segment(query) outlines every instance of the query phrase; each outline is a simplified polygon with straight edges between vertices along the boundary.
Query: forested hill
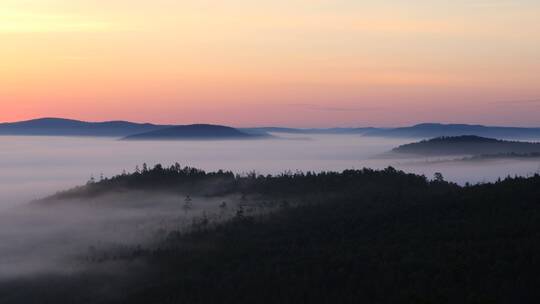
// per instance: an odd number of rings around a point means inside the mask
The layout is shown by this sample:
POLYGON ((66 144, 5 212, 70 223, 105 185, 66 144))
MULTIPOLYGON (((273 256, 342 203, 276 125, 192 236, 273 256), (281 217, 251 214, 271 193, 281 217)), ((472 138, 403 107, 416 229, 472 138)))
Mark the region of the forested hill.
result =
POLYGON ((150 169, 144 164, 140 169, 136 168, 135 172, 130 174, 123 174, 97 181, 93 179, 83 186, 60 192, 46 200, 68 199, 94 197, 110 193, 137 190, 160 192, 166 191, 184 193, 195 195, 222 196, 234 193, 253 194, 276 196, 293 196, 317 193, 345 193, 349 194, 357 192, 365 186, 406 187, 416 185, 428 185, 426 177, 402 172, 390 167, 383 171, 369 169, 355 170, 346 170, 342 172, 322 172, 318 173, 308 172, 287 172, 277 175, 261 175, 254 173, 239 175, 229 171, 207 172, 193 167, 182 167, 178 163, 169 167, 165 167, 159 164, 150 169))
POLYGON ((195 124, 193 125, 176 126, 128 136, 123 139, 126 140, 166 140, 207 139, 211 139, 215 140, 220 139, 252 139, 265 137, 269 135, 264 133, 256 134, 249 134, 234 128, 225 126, 202 124, 195 124))
POLYGON ((518 139, 540 138, 540 128, 505 127, 497 126, 472 125, 468 124, 451 124, 429 123, 425 123, 412 126, 389 129, 372 130, 364 135, 368 136, 406 138, 431 138, 445 136, 455 136, 472 135, 502 139, 518 139))
POLYGON ((203 193, 208 186, 215 189, 206 195, 214 196, 234 192, 244 193, 246 200, 289 201, 274 212, 263 216, 240 213, 230 222, 214 225, 206 220, 197 224, 191 233, 173 232, 164 240, 150 247, 136 247, 131 251, 95 253, 89 257, 92 274, 27 278, 0 286, 0 303, 45 303, 66 302, 89 303, 436 303, 537 303, 540 298, 537 285, 540 266, 540 175, 524 178, 510 178, 494 183, 462 187, 445 182, 439 174, 434 181, 390 168, 380 171, 367 169, 345 171, 341 173, 299 173, 274 176, 238 176, 230 172, 207 172, 177 165, 167 168, 161 166, 90 183, 86 186, 59 194, 49 200, 94 197, 114 191, 140 190, 203 193), (113 269, 116 264, 137 268, 128 275, 95 271, 101 267, 113 269))
POLYGON ((527 154, 540 152, 540 143, 523 142, 499 140, 490 138, 486 138, 477 136, 467 135, 468 136, 446 137, 440 137, 400 146, 391 151, 395 153, 416 155, 429 156, 456 155, 476 155, 513 154, 527 154))

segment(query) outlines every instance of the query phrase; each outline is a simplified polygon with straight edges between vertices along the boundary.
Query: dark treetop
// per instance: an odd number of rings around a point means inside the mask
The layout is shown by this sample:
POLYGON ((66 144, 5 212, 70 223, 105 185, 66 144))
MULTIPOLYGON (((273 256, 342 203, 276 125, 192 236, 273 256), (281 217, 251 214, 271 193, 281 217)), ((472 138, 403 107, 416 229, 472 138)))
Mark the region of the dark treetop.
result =
POLYGON ((539 303, 538 276, 540 268, 540 175, 524 178, 509 178, 493 183, 462 187, 446 182, 439 173, 434 180, 389 168, 379 171, 367 169, 317 173, 286 173, 274 176, 263 176, 254 173, 242 176, 223 171, 209 172, 177 165, 166 167, 159 165, 153 168, 144 167, 133 174, 124 174, 64 192, 48 199, 49 203, 71 199, 95 198, 111 192, 138 190, 161 192, 168 191, 215 197, 239 192, 248 201, 279 202, 278 209, 264 216, 252 216, 239 212, 235 218, 225 223, 212 224, 204 217, 190 233, 172 232, 164 239, 146 247, 136 246, 118 252, 93 250, 88 257, 89 272, 64 276, 44 275, 0 283, 0 303, 8 303, 341 303, 539 303), (122 269, 122 264, 132 271, 114 273, 113 269, 122 269))

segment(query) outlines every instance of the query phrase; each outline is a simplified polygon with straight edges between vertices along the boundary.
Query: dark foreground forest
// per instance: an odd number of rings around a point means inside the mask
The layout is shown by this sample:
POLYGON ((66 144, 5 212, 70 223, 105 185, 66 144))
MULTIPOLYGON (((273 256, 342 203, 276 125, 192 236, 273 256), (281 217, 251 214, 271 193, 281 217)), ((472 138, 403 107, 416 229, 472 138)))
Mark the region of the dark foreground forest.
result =
POLYGON ((340 173, 290 173, 277 176, 260 176, 256 174, 237 176, 229 172, 208 173, 190 168, 157 166, 89 184, 35 203, 55 208, 55 201, 94 198, 110 193, 135 190, 184 193, 188 202, 190 196, 218 197, 237 194, 242 203, 234 207, 234 216, 223 223, 204 218, 195 221, 189 232, 172 231, 161 241, 149 246, 139 246, 118 252, 90 252, 85 260, 88 271, 69 275, 45 275, 0 282, 0 303, 537 303, 540 298, 538 287, 540 272, 540 175, 527 178, 509 178, 495 183, 461 187, 445 181, 439 174, 435 180, 394 170, 351 170, 340 173), (265 205, 271 212, 251 213, 247 209, 265 205))

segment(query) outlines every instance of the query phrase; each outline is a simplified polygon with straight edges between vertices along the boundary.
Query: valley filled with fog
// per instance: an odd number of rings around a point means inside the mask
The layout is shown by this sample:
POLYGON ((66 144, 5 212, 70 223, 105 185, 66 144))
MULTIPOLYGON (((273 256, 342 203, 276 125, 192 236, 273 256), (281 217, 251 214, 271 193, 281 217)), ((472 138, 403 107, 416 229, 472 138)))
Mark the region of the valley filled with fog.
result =
POLYGON ((394 139, 348 135, 301 135, 277 134, 278 138, 255 140, 193 141, 122 141, 111 138, 7 136, 1 137, 0 166, 0 209, 38 199, 61 190, 84 184, 93 176, 98 181, 101 175, 108 177, 124 172, 133 172, 136 166, 146 163, 151 167, 158 163, 167 166, 177 162, 183 165, 209 170, 230 170, 239 174, 254 171, 263 174, 274 174, 286 171, 338 171, 346 169, 379 168, 390 166, 409 172, 423 174, 431 178, 435 172, 441 172, 446 179, 461 184, 493 181, 500 177, 519 175, 526 176, 539 171, 540 163, 539 159, 509 160, 505 159, 470 161, 446 161, 442 158, 397 159, 380 155, 399 145, 416 141, 412 139, 394 139))
MULTIPOLYGON (((510 175, 529 175, 538 171, 540 163, 539 159, 483 159, 472 161, 454 160, 440 157, 420 158, 398 158, 388 152, 397 146, 415 141, 411 139, 394 139, 348 135, 294 135, 276 134, 276 138, 252 140, 195 141, 123 141, 110 138, 5 136, 0 138, 3 147, 0 151, 0 253, 0 282, 11 282, 20 279, 85 272, 128 274, 134 265, 127 267, 121 263, 94 263, 103 259, 110 259, 109 251, 121 256, 124 251, 135 256, 139 250, 162 240, 169 232, 182 231, 201 220, 219 223, 238 215, 242 199, 239 193, 210 197, 193 195, 188 201, 193 200, 193 208, 185 211, 186 193, 134 190, 86 199, 67 199, 51 204, 34 201, 86 183, 92 178, 96 181, 119 174, 132 172, 144 163, 150 168, 159 163, 168 166, 177 162, 182 166, 189 166, 209 171, 228 170, 240 174, 255 172, 262 174, 277 174, 289 171, 339 171, 366 167, 380 169, 390 166, 412 173, 424 174, 430 179, 435 172, 441 172, 447 180, 461 184, 486 182, 510 175)), ((257 203, 257 198, 249 198, 256 203, 255 212, 263 213, 274 209, 260 209, 269 201, 257 203)))

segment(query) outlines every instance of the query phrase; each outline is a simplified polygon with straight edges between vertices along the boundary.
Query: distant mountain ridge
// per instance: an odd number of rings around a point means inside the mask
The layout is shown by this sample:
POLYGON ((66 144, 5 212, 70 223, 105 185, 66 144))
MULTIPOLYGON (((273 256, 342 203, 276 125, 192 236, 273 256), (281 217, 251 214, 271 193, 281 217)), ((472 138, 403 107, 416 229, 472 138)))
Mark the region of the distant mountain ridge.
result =
MULTIPOLYGON (((236 131, 243 133, 237 135, 269 136, 269 133, 300 134, 356 135, 374 137, 403 138, 414 138, 425 139, 446 136, 474 135, 478 136, 503 139, 540 139, 540 128, 505 127, 461 124, 424 123, 408 127, 388 128, 360 127, 356 128, 303 128, 269 127, 237 128, 236 131)), ((42 118, 31 120, 7 123, 0 123, 0 135, 8 135, 21 136, 25 135, 40 136, 90 136, 113 137, 121 138, 178 126, 179 125, 165 125, 146 123, 137 123, 126 121, 88 122, 70 119, 57 118, 42 118)))
POLYGON ((487 138, 471 135, 452 137, 441 137, 403 145, 393 149, 391 152, 403 154, 427 156, 462 155, 483 155, 506 154, 527 154, 540 152, 540 143, 524 142, 500 140, 491 138, 487 138))
POLYGON ((472 135, 505 139, 521 139, 540 138, 540 128, 507 127, 466 124, 423 123, 407 127, 389 128, 362 127, 356 128, 295 128, 271 127, 244 128, 240 130, 250 133, 255 134, 259 132, 274 133, 303 134, 354 134, 371 137, 406 138, 414 138, 425 139, 444 136, 453 136, 472 135))
POLYGON ((250 134, 231 127, 205 124, 183 125, 161 125, 146 123, 136 123, 124 121, 88 122, 70 119, 58 118, 40 118, 31 120, 9 123, 0 123, 0 136, 78 136, 101 137, 111 137, 132 140, 166 139, 170 140, 189 139, 240 139, 270 137, 267 133, 261 132, 254 134, 250 134))
POLYGON ((115 137, 122 137, 137 133, 146 132, 168 127, 168 125, 158 125, 147 123, 136 123, 125 121, 89 122, 69 119, 57 118, 42 118, 38 119, 9 123, 0 123, 0 135, 23 135, 46 136, 92 136, 115 137))
POLYGON ((185 140, 194 139, 194 140, 201 139, 252 139, 264 137, 266 136, 263 134, 256 135, 243 132, 231 127, 217 125, 201 124, 176 126, 152 131, 128 136, 122 139, 127 140, 176 140, 187 139, 185 140))
POLYGON ((540 128, 505 127, 477 125, 461 124, 424 123, 408 127, 404 127, 389 129, 378 129, 368 132, 364 135, 369 136, 384 137, 407 138, 431 138, 445 136, 453 136, 472 135, 504 139, 531 138, 540 138, 540 128))

